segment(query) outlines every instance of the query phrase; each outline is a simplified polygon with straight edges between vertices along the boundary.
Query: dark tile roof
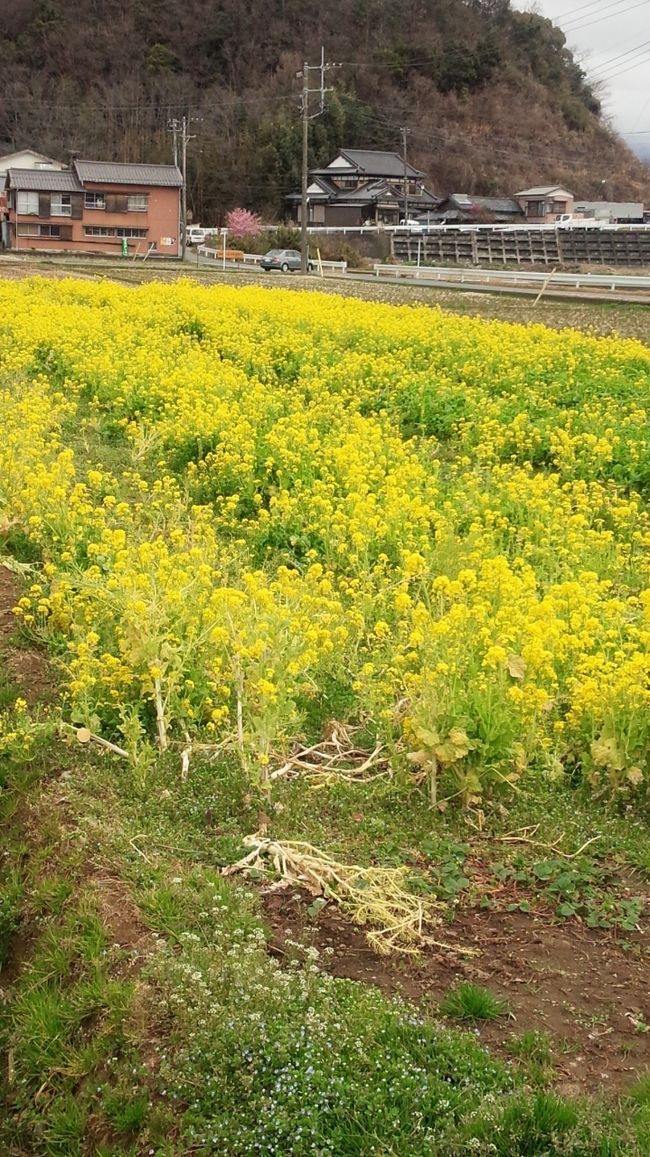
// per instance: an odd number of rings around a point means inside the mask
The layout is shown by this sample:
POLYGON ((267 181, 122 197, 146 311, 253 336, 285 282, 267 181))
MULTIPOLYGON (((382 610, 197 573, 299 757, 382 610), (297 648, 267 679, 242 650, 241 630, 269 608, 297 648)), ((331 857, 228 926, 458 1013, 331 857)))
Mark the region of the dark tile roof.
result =
MULTIPOLYGON (((340 150, 340 154, 354 166, 370 177, 404 177, 404 159, 394 152, 345 148, 340 150)), ((406 168, 406 175, 413 178, 421 177, 426 174, 407 163, 406 168)))
POLYGON ((408 201, 410 205, 437 208, 443 202, 443 198, 439 197, 424 188, 416 194, 409 193, 408 201))
POLYGON ((178 167, 171 165, 147 164, 130 164, 102 161, 75 160, 73 164, 80 181, 85 183, 132 184, 142 186, 160 186, 181 188, 182 184, 182 177, 178 167))
POLYGON ((70 170, 47 170, 10 168, 7 173, 7 184, 9 188, 27 191, 60 192, 77 192, 82 190, 82 186, 79 182, 75 173, 70 170))
POLYGON ((345 190, 336 190, 336 200, 345 203, 372 203, 378 200, 387 199, 395 199, 400 193, 381 180, 373 180, 362 184, 353 189, 345 190))
POLYGON ((448 200, 461 209, 469 210, 473 208, 484 209, 496 213, 510 213, 521 216, 522 212, 520 205, 511 198, 505 198, 477 196, 465 194, 453 193, 448 200))

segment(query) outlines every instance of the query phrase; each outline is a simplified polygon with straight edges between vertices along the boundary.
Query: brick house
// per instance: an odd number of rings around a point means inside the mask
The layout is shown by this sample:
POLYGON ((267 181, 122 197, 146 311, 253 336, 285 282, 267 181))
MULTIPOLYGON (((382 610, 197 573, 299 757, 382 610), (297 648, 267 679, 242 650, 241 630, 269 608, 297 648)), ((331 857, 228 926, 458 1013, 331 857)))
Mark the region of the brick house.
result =
POLYGON ((176 257, 180 252, 180 200, 182 178, 177 166, 149 164, 124 164, 111 162, 74 160, 69 168, 59 170, 9 168, 6 178, 8 205, 7 245, 14 250, 78 251, 109 254, 147 252, 176 257))
MULTIPOLYGON (((406 201, 409 215, 434 210, 440 202, 424 185, 425 174, 404 161, 397 153, 374 150, 342 149, 327 167, 311 170, 307 194, 308 198, 308 225, 315 227, 356 227, 368 224, 397 224, 404 212, 406 201)), ((300 221, 301 205, 301 193, 293 193, 286 198, 295 220, 300 221)))
POLYGON ((541 224, 553 224, 564 214, 573 213, 575 201, 573 194, 560 186, 544 186, 531 188, 516 193, 515 197, 523 209, 527 222, 541 224))

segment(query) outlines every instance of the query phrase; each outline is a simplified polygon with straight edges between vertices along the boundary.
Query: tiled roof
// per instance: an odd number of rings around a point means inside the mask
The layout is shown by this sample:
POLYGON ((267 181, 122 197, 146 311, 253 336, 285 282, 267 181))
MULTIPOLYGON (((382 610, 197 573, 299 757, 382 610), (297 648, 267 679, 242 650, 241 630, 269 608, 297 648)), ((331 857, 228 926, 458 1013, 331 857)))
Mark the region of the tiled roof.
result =
POLYGON ((84 183, 132 184, 140 186, 161 186, 178 188, 182 186, 182 177, 178 167, 171 165, 145 164, 130 164, 102 161, 75 160, 73 164, 80 181, 84 183))
POLYGON ((473 207, 480 209, 485 209, 495 213, 510 213, 518 215, 522 214, 521 208, 517 202, 510 198, 496 198, 454 193, 448 198, 458 207, 469 210, 473 207))
POLYGON ((349 190, 342 189, 336 191, 336 200, 348 203, 363 203, 399 197, 399 191, 392 188, 381 180, 372 180, 349 190))
MULTIPOLYGON (((384 151, 351 149, 341 149, 341 155, 350 161, 351 165, 363 171, 368 177, 404 177, 404 160, 397 153, 384 151)), ((406 175, 412 178, 424 176, 422 172, 407 163, 406 168, 406 175)))
POLYGON ((29 191, 58 192, 77 192, 82 190, 82 186, 79 182, 75 173, 70 170, 46 170, 10 168, 7 173, 7 179, 9 187, 15 189, 29 191))
MULTIPOLYGON (((388 181, 378 178, 363 182, 353 188, 340 189, 321 177, 317 177, 318 184, 322 187, 322 192, 308 194, 310 201, 344 205, 372 204, 376 202, 382 203, 388 200, 399 203, 404 200, 402 188, 391 185, 388 181)), ((409 194, 409 205, 415 209, 421 210, 439 205, 441 200, 424 187, 416 194, 409 194)), ((300 202, 301 193, 291 193, 284 199, 294 202, 300 202)))

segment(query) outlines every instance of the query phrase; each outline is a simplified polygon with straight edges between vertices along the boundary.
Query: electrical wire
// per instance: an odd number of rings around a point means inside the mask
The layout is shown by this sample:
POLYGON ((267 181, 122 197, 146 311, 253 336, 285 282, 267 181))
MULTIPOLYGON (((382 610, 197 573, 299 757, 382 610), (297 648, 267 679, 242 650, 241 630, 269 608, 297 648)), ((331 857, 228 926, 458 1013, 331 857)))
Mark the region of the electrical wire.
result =
POLYGON ((648 0, 636 0, 638 2, 619 11, 616 5, 616 10, 602 15, 595 19, 584 23, 572 24, 568 26, 564 25, 560 25, 563 32, 572 34, 594 25, 610 19, 615 16, 619 17, 648 4, 648 0))
POLYGON ((563 18, 567 18, 576 13, 581 12, 585 9, 593 9, 597 11, 601 0, 589 0, 589 2, 570 10, 564 14, 563 18))
POLYGON ((643 57, 633 63, 629 63, 627 66, 606 74, 598 74, 597 79, 602 82, 606 83, 630 72, 644 65, 650 64, 650 53, 646 53, 643 57))
POLYGON ((648 40, 623 53, 621 53, 604 61, 596 71, 600 74, 602 72, 608 70, 610 66, 620 61, 629 56, 633 56, 641 52, 650 46, 650 40, 648 40))

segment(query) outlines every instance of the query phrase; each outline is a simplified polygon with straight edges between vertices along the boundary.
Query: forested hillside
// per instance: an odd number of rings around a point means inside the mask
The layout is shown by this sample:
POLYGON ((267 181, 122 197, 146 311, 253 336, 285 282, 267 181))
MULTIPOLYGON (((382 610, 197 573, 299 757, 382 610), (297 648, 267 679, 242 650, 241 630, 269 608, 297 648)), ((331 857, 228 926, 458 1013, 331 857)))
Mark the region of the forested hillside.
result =
POLYGON ((566 46, 563 34, 544 18, 511 10, 509 0, 332 0, 319 6, 298 0, 112 0, 13 0, 0 10, 0 143, 8 148, 29 145, 66 159, 70 153, 123 160, 171 160, 170 118, 186 113, 193 117, 188 158, 191 207, 206 221, 216 222, 225 209, 239 203, 281 215, 283 194, 296 187, 299 178, 300 134, 297 73, 305 57, 315 64, 323 43, 328 59, 342 65, 328 75, 333 86, 324 115, 312 124, 312 161, 323 164, 340 145, 399 148, 401 124, 410 127, 410 159, 428 172, 433 189, 505 194, 529 183, 565 182, 579 197, 600 195, 606 182, 607 197, 650 197, 650 172, 601 121, 599 100, 566 46))

